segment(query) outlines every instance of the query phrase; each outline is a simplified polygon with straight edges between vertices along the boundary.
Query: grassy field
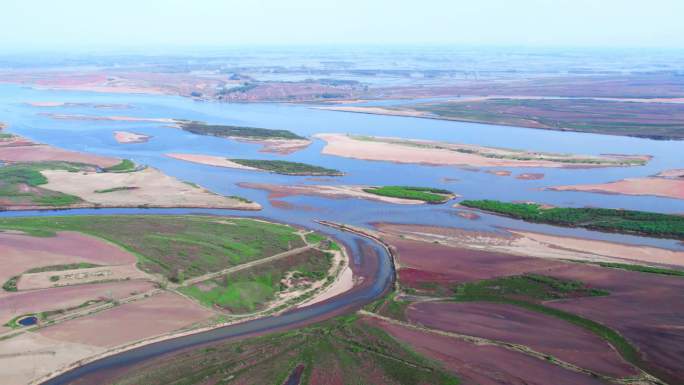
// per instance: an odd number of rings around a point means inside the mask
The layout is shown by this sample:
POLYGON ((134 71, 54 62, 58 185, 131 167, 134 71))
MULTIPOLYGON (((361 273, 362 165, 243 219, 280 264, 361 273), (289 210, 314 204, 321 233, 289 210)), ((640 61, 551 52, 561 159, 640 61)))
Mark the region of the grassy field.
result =
POLYGON ((640 137, 656 139, 684 139, 684 126, 681 122, 684 118, 684 106, 672 103, 642 103, 585 99, 513 99, 502 98, 478 101, 437 103, 428 103, 396 108, 401 110, 407 108, 445 119, 459 120, 537 128, 640 137))
POLYGON ((277 160, 228 159, 231 161, 242 165, 280 174, 289 175, 327 176, 340 176, 344 175, 341 171, 303 163, 277 160))
POLYGON ((455 289, 457 299, 464 299, 490 297, 499 298, 522 299, 532 301, 539 301, 591 296, 598 296, 609 295, 606 291, 594 288, 590 288, 578 281, 562 280, 547 276, 532 273, 522 275, 505 277, 468 283, 460 285, 455 289))
POLYGON ((526 203, 511 203, 492 200, 465 200, 459 203, 464 206, 478 209, 532 222, 545 223, 562 226, 579 227, 594 230, 680 239, 684 239, 684 217, 677 215, 673 215, 638 211, 596 208, 543 208, 540 204, 526 203))
POLYGON ((454 197, 453 193, 447 190, 425 187, 403 186, 383 186, 364 189, 365 192, 377 195, 389 197, 406 199, 423 201, 429 203, 437 204, 446 202, 454 197))
POLYGON ((136 167, 135 163, 130 160, 126 159, 124 159, 118 164, 104 169, 104 171, 109 172, 123 173, 124 172, 130 172, 135 171, 136 167))
POLYGON ((230 341, 187 351, 121 374, 117 379, 106 384, 127 385, 139 384, 162 385, 172 383, 176 385, 204 384, 223 385, 235 383, 254 384, 283 384, 297 366, 302 364, 303 368, 300 384, 304 385, 312 383, 313 378, 317 384, 327 383, 356 385, 369 384, 400 385, 457 385, 459 380, 446 372, 435 363, 410 350, 383 331, 367 324, 353 316, 334 319, 312 326, 285 333, 274 334, 240 341, 230 341))
POLYGON ((256 266, 196 285, 180 288, 180 291, 199 300, 204 305, 209 307, 218 306, 234 313, 242 313, 251 312, 263 309, 265 305, 276 297, 277 293, 285 289, 281 282, 288 272, 292 272, 294 277, 308 283, 325 279, 332 265, 332 258, 329 254, 314 249, 310 249, 299 254, 256 266))
POLYGON ((606 262, 596 262, 596 264, 602 267, 612 268, 633 271, 646 273, 663 275, 672 276, 677 276, 684 277, 684 271, 657 267, 638 265, 618 263, 606 262))
POLYGON ((199 135, 203 135, 221 137, 258 139, 278 139, 301 140, 305 138, 287 130, 267 129, 263 128, 247 127, 228 125, 216 125, 193 121, 180 121, 179 126, 183 130, 199 135))
POLYGON ((40 186, 48 183, 48 180, 39 171, 51 169, 60 169, 74 172, 82 170, 85 166, 83 165, 60 162, 38 162, 36 163, 21 163, 8 165, 0 168, 0 206, 41 206, 54 207, 67 206, 81 202, 81 199, 75 196, 45 189, 40 186))
POLYGON ((279 253, 305 245, 295 228, 289 226, 248 219, 188 215, 184 216, 129 215, 115 216, 106 216, 69 216, 14 218, 0 218, 0 229, 12 229, 24 231, 36 236, 51 236, 58 231, 76 231, 99 237, 119 245, 137 255, 139 267, 145 271, 153 273, 160 273, 172 280, 178 280, 181 275, 188 278, 219 270, 279 253))

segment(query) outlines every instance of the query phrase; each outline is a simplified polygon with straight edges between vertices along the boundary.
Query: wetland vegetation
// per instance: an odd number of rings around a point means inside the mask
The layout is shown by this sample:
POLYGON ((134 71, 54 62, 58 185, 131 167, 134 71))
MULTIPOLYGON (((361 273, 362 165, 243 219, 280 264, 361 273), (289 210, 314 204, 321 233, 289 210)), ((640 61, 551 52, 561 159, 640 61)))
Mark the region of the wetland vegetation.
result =
POLYGON ((425 187, 405 186, 384 186, 378 187, 367 188, 362 191, 377 195, 396 198, 415 200, 436 204, 443 203, 453 198, 454 194, 450 191, 442 189, 425 187))
POLYGON ((199 135, 203 135, 219 137, 232 138, 259 139, 276 139, 299 140, 304 140, 305 138, 287 130, 272 129, 226 125, 211 124, 195 121, 188 121, 178 120, 178 126, 184 130, 199 135))
POLYGON ((460 205, 528 221, 562 226, 579 227, 600 231, 644 235, 648 236, 684 239, 684 217, 677 215, 629 210, 598 208, 565 208, 553 207, 547 208, 540 204, 532 203, 512 203, 493 200, 463 200, 460 205))
POLYGON ((232 162, 248 167, 254 168, 279 174, 288 175, 326 176, 341 176, 345 174, 338 170, 297 162, 278 160, 239 159, 228 159, 232 162))

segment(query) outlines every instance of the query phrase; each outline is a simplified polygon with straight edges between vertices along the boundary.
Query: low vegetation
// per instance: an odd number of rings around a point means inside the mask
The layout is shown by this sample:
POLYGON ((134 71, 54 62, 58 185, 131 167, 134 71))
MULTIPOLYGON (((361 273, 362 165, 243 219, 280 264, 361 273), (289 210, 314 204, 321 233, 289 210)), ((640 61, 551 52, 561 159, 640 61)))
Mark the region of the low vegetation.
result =
POLYGON ((279 174, 290 175, 326 176, 340 176, 344 175, 341 171, 307 164, 298 162, 285 161, 279 160, 267 160, 245 159, 230 159, 230 161, 237 163, 241 165, 267 171, 279 174))
MULTIPOLYGON (((19 280, 23 274, 39 273, 43 272, 58 271, 64 271, 71 270, 88 268, 99 267, 100 265, 93 264, 89 263, 81 262, 82 263, 65 264, 48 266, 33 268, 26 271, 20 275, 14 276, 7 280, 3 285, 3 289, 6 291, 14 292, 18 290, 17 285, 19 280)), ((53 282, 59 281, 59 276, 54 276, 49 278, 53 282)))
POLYGON ((130 186, 120 186, 122 187, 117 187, 99 190, 96 190, 93 192, 98 193, 108 193, 122 191, 126 191, 138 189, 140 187, 130 186))
POLYGON ((187 278, 198 276, 269 256, 305 245, 296 229, 290 226, 249 219, 230 218, 209 216, 174 216, 134 215, 104 216, 66 216, 46 217, 0 218, 0 229, 12 229, 26 232, 35 236, 52 236, 59 231, 76 231, 102 238, 119 245, 137 256, 139 267, 145 271, 152 273, 160 273, 170 279, 178 276, 180 272, 187 278))
POLYGON ((365 192, 377 195, 389 197, 416 200, 436 204, 443 203, 453 198, 454 196, 452 192, 447 190, 427 187, 401 186, 383 186, 364 189, 365 192))
POLYGON ((267 303, 275 299, 278 293, 288 289, 301 288, 305 289, 314 282, 325 279, 332 265, 332 255, 311 248, 299 254, 262 264, 189 287, 185 287, 178 289, 183 293, 195 298, 205 305, 210 307, 217 306, 233 313, 243 313, 252 312, 263 309, 267 303), (295 287, 289 287, 284 281, 289 272, 295 287))
POLYGON ((396 108, 401 110, 407 108, 439 118, 546 129, 641 137, 656 139, 684 139, 684 129, 681 123, 684 113, 684 107, 673 103, 640 103, 586 99, 517 99, 500 98, 480 101, 436 103, 428 103, 396 108))
POLYGON ((556 278, 533 274, 522 275, 468 283, 460 285, 455 289, 455 301, 479 301, 500 303, 512 305, 560 319, 580 327, 600 337, 613 346, 624 359, 634 365, 643 369, 648 368, 642 360, 638 350, 618 332, 602 324, 572 313, 547 306, 542 301, 583 296, 599 296, 608 295, 608 292, 598 289, 586 287, 583 283, 577 281, 561 280, 556 278))
POLYGON ((178 126, 185 131, 200 135, 230 138, 263 139, 276 139, 303 140, 305 138, 287 130, 272 129, 249 127, 226 125, 217 125, 194 121, 179 121, 178 126))
POLYGON ((47 178, 41 174, 41 170, 65 170, 73 172, 79 171, 86 167, 85 165, 75 164, 63 162, 38 162, 34 163, 23 163, 11 164, 0 168, 0 206, 41 206, 54 207, 67 206, 81 202, 81 199, 75 196, 42 188, 41 186, 48 183, 47 178))
POLYGON ((545 223, 562 226, 579 227, 601 231, 643 235, 657 237, 684 239, 684 217, 679 215, 673 215, 639 211, 598 208, 544 208, 541 204, 529 203, 511 203, 492 200, 465 200, 459 203, 464 206, 478 209, 532 222, 545 223))
POLYGON ((104 169, 105 172, 112 172, 119 173, 130 172, 135 171, 136 167, 135 163, 128 159, 124 159, 118 164, 104 169))
POLYGON ((455 290, 457 299, 464 300, 487 298, 500 298, 521 299, 535 301, 540 301, 589 296, 601 296, 608 295, 607 291, 588 287, 582 282, 571 280, 563 280, 548 276, 531 274, 504 277, 468 283, 457 286, 455 290))
POLYGON ((629 264, 606 262, 597 262, 596 264, 602 267, 619 269, 639 272, 671 276, 679 276, 684 277, 684 271, 657 267, 629 264))
POLYGON ((333 319, 322 323, 288 332, 236 341, 225 342, 186 351, 174 357, 158 360, 153 364, 125 373, 111 383, 119 385, 147 384, 152 385, 206 383, 221 385, 232 383, 267 384, 284 384, 296 367, 303 366, 300 381, 296 384, 310 384, 314 378, 317 383, 345 384, 431 385, 457 385, 459 380, 444 370, 436 363, 414 352, 379 328, 370 325, 354 316, 348 316, 333 319))

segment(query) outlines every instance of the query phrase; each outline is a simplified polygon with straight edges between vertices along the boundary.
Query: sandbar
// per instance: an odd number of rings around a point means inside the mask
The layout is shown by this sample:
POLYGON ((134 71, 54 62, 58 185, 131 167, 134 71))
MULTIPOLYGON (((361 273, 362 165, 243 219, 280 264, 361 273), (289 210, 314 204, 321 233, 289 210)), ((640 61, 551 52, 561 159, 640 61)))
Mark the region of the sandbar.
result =
POLYGON ((125 144, 132 143, 143 143, 148 141, 152 137, 147 135, 136 133, 125 131, 114 131, 114 136, 115 140, 119 143, 125 144))
POLYGON ((678 199, 684 199, 684 179, 679 175, 682 175, 681 170, 669 170, 661 173, 654 177, 634 178, 629 178, 617 181, 599 184, 569 185, 556 186, 547 188, 550 190, 561 191, 570 191, 589 192, 609 194, 655 196, 678 199))
POLYGON ((602 156, 586 155, 550 154, 546 153, 514 150, 422 140, 415 140, 398 138, 357 136, 338 134, 318 134, 314 136, 327 142, 321 153, 325 154, 356 159, 442 166, 491 167, 538 167, 561 168, 599 167, 641 165, 650 160, 651 156, 600 155, 602 156))

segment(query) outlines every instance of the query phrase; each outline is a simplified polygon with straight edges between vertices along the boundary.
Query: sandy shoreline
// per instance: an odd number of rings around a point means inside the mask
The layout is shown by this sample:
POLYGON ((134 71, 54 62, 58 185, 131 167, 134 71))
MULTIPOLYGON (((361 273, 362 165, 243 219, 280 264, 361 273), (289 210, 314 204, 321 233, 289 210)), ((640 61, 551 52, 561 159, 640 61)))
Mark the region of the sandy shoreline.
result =
POLYGON ((137 143, 143 143, 148 141, 152 137, 147 135, 132 132, 124 131, 114 131, 114 137, 117 142, 122 144, 137 143))
POLYGON ((269 192, 270 198, 282 198, 288 196, 304 195, 325 197, 335 199, 362 199, 402 205, 412 205, 427 204, 422 201, 382 196, 365 192, 363 190, 374 186, 338 185, 282 185, 259 183, 244 183, 237 183, 241 187, 261 190, 269 192))
POLYGON ((639 156, 605 155, 600 156, 551 154, 514 150, 441 142, 385 137, 359 137, 341 134, 318 134, 314 136, 327 142, 322 151, 323 154, 357 159, 443 166, 492 167, 538 167, 561 168, 585 168, 619 166, 628 166, 635 162, 639 163, 649 161, 651 156, 639 156))
POLYGON ((218 167, 241 169, 255 171, 264 171, 259 169, 239 164, 240 163, 233 162, 224 157, 208 155, 179 153, 168 153, 164 155, 174 159, 200 164, 218 167))
POLYGON ((548 190, 559 191, 571 191, 610 194, 624 195, 647 196, 654 196, 678 199, 684 199, 684 178, 680 177, 684 174, 683 170, 666 170, 653 177, 635 178, 629 178, 618 181, 598 184, 568 185, 555 186, 547 188, 548 190))
POLYGON ((506 253, 514 255, 544 259, 573 260, 592 262, 606 262, 640 264, 684 268, 684 251, 678 251, 648 246, 639 246, 573 237, 559 236, 528 231, 506 229, 509 235, 482 231, 473 231, 446 227, 384 223, 377 223, 373 225, 380 232, 409 239, 431 243, 437 243, 453 247, 506 253))

